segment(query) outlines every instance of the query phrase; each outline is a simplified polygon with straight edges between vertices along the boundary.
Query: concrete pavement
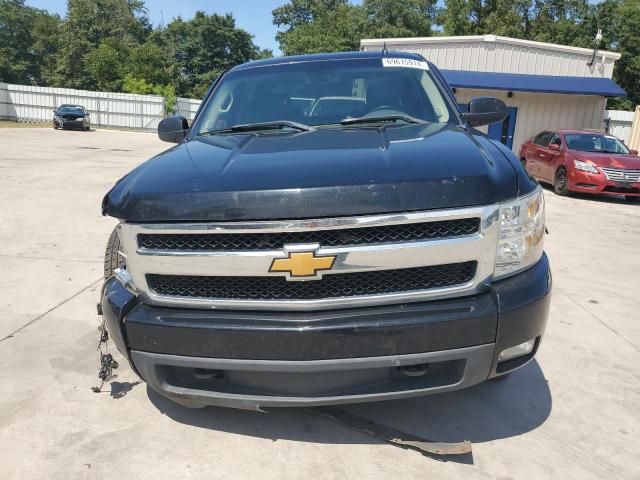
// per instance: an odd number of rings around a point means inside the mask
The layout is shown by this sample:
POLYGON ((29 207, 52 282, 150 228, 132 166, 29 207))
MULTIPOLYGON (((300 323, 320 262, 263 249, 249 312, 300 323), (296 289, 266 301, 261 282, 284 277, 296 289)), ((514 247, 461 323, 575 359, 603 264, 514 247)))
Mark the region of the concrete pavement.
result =
POLYGON ((314 478, 436 478, 565 479, 640 478, 637 453, 640 449, 640 260, 637 250, 640 237, 640 206, 621 201, 558 197, 546 191, 548 227, 547 250, 553 266, 555 289, 547 332, 536 360, 504 381, 486 383, 468 390, 424 398, 347 407, 348 411, 436 441, 472 440, 473 456, 440 462, 411 451, 399 449, 300 410, 284 409, 265 414, 214 408, 191 410, 179 407, 151 392, 122 361, 116 380, 100 394, 93 393, 98 365, 96 304, 99 293, 104 245, 115 221, 100 216, 101 197, 116 180, 146 158, 169 147, 152 134, 106 131, 72 132, 43 129, 1 129, 0 134, 0 259, 4 267, 0 276, 0 473, 1 479, 160 478, 314 478))

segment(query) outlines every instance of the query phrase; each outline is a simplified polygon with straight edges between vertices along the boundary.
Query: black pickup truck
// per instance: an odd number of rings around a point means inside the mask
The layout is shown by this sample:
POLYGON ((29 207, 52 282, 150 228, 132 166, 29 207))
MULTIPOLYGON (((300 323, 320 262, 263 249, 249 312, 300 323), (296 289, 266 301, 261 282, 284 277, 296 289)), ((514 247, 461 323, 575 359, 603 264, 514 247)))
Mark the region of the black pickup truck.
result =
POLYGON ((279 58, 242 64, 224 72, 209 90, 191 125, 183 117, 169 117, 158 125, 160 139, 178 144, 144 163, 120 180, 104 198, 102 212, 120 220, 108 243, 101 306, 109 333, 134 370, 156 391, 188 407, 215 405, 249 409, 280 406, 306 406, 394 399, 461 389, 515 370, 534 358, 547 321, 551 284, 549 264, 543 249, 545 228, 543 192, 510 150, 473 128, 505 118, 505 103, 489 97, 473 98, 464 114, 459 111, 453 94, 436 67, 418 55, 392 52, 354 52, 279 58))

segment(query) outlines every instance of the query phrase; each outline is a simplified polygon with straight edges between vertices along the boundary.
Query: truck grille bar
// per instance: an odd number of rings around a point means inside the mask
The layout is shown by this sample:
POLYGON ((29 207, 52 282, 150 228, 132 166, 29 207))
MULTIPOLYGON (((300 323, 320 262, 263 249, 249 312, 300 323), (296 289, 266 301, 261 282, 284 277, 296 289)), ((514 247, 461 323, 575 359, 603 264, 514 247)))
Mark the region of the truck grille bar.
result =
POLYGON ((118 226, 129 272, 142 299, 147 303, 174 307, 267 310, 321 310, 413 302, 475 294, 488 289, 494 271, 498 231, 498 205, 458 209, 378 215, 300 220, 174 224, 139 224, 124 222, 118 226), (301 275, 288 268, 295 254, 302 263, 297 266, 308 269, 307 261, 319 261, 320 273, 313 270, 301 275))
POLYGON ((159 295, 203 298, 257 300, 305 300, 391 293, 446 287, 464 284, 472 280, 476 269, 476 261, 405 269, 350 273, 330 276, 318 282, 287 282, 284 278, 274 277, 222 277, 200 276, 147 275, 148 286, 159 295))
POLYGON ((152 250, 199 250, 204 251, 227 250, 265 250, 281 248, 284 244, 319 243, 324 246, 336 246, 399 242, 464 236, 478 233, 480 225, 480 218, 465 218, 453 220, 447 220, 430 222, 347 229, 287 232, 253 233, 241 234, 227 233, 214 235, 210 234, 139 234, 138 239, 139 247, 152 250))

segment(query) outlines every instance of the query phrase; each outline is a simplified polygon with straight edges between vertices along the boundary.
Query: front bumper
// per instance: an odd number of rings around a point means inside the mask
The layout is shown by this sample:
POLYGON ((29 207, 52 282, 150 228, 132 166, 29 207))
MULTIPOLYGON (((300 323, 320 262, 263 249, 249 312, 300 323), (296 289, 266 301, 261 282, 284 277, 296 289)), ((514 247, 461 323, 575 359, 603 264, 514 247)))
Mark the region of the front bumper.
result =
POLYGON ((54 123, 60 127, 61 128, 83 128, 89 123, 84 121, 86 120, 82 119, 73 120, 57 119, 59 120, 54 119, 54 123))
POLYGON ((574 170, 569 173, 569 189, 574 192, 583 193, 614 195, 623 195, 640 196, 640 182, 617 182, 612 180, 608 180, 604 174, 600 172, 596 174, 577 170, 574 170))
POLYGON ((280 312, 212 311, 149 306, 141 303, 113 278, 105 284, 102 307, 111 337, 139 374, 155 391, 187 406, 215 405, 252 409, 273 406, 306 406, 394 399, 464 388, 523 366, 534 356, 545 328, 550 299, 551 279, 547 257, 543 256, 538 264, 521 273, 493 284, 488 292, 470 297, 410 304, 313 312, 280 312), (531 354, 503 362, 497 362, 502 350, 535 338, 537 343, 531 354))

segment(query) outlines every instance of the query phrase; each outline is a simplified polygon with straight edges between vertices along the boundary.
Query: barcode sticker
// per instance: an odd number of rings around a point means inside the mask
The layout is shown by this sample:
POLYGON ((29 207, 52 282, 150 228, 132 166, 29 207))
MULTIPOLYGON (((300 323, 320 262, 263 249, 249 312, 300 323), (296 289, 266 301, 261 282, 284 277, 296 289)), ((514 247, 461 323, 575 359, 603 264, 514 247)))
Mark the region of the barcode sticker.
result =
POLYGON ((384 57, 382 60, 382 67, 393 67, 414 68, 424 70, 429 70, 427 61, 420 61, 411 59, 403 58, 397 58, 384 57))

